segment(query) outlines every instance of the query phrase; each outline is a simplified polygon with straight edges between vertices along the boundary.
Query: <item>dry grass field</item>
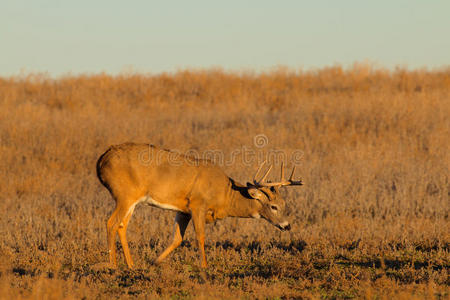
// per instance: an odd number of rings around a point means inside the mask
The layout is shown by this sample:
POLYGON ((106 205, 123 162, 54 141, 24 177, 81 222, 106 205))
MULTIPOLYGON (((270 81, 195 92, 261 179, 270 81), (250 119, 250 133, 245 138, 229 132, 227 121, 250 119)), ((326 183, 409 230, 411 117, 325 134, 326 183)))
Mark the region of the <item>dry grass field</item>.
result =
POLYGON ((450 140, 450 69, 435 71, 390 71, 358 65, 347 70, 336 66, 306 73, 280 69, 265 73, 229 73, 219 70, 183 71, 173 74, 147 75, 143 74, 74 76, 51 79, 43 74, 0 79, 0 299, 48 299, 163 298, 290 299, 295 298, 448 299, 450 290, 449 148, 450 140), (155 266, 151 263, 171 241, 174 212, 142 205, 138 206, 129 225, 128 238, 136 268, 128 271, 119 247, 119 269, 107 268, 106 222, 115 204, 95 175, 96 160, 110 145, 128 141, 145 142, 184 153, 221 153, 228 163, 220 162, 228 175, 243 183, 252 178, 261 157, 275 151, 284 153, 289 167, 297 163, 297 176, 303 179, 305 186, 284 188, 292 230, 283 233, 263 220, 229 218, 206 227, 206 249, 209 266, 206 271, 200 270, 194 231, 190 224, 183 245, 172 253, 162 265, 155 266), (255 145, 255 136, 266 137, 267 144, 255 145), (254 154, 250 159, 242 157, 243 150, 254 154))

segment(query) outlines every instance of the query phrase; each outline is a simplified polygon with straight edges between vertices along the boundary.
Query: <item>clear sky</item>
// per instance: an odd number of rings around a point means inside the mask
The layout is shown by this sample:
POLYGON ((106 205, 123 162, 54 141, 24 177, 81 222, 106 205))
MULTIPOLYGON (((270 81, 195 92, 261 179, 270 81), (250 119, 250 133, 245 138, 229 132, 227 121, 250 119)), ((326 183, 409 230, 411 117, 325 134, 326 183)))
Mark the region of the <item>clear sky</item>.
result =
POLYGON ((306 1, 226 0, 157 1, 35 0, 4 0, 0 5, 0 76, 17 75, 24 72, 47 72, 54 76, 67 74, 134 71, 148 73, 171 72, 180 69, 221 67, 227 70, 266 70, 279 65, 307 69, 339 64, 346 66, 366 60, 378 66, 391 68, 399 65, 411 68, 436 68, 450 65, 450 0, 314 0, 306 1))

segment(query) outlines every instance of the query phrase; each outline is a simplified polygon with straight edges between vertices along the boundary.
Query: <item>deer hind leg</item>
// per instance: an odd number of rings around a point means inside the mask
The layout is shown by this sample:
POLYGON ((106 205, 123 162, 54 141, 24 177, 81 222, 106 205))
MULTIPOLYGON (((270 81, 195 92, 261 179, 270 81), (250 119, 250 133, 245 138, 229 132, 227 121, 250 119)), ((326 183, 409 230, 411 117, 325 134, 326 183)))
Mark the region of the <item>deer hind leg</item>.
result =
POLYGON ((125 258, 127 265, 130 269, 133 268, 133 263, 128 244, 126 236, 127 228, 129 221, 133 213, 136 204, 133 204, 128 210, 125 216, 121 222, 119 223, 118 232, 119 237, 123 250, 125 258))
POLYGON ((109 260, 111 265, 116 266, 117 266, 117 257, 115 243, 115 238, 116 234, 119 224, 117 221, 118 207, 115 208, 117 209, 115 209, 110 217, 107 222, 107 240, 108 246, 109 260))
POLYGON ((174 232, 174 237, 172 242, 170 246, 159 256, 155 262, 157 264, 164 260, 171 252, 179 246, 181 245, 187 226, 188 225, 191 218, 191 215, 180 212, 179 211, 176 215, 175 219, 174 232))
MULTIPOLYGON (((123 206, 121 205, 117 205, 114 211, 107 222, 107 239, 109 254, 109 259, 111 264, 116 267, 117 265, 117 254, 115 242, 116 238, 116 234, 118 233, 119 228, 121 229, 125 228, 125 232, 128 224, 129 218, 124 222, 128 214, 130 209, 134 209, 134 206, 130 207, 123 206)), ((121 240, 124 236, 120 237, 120 233, 119 235, 122 243, 122 247, 125 243, 121 240)), ((127 250, 129 255, 128 245, 125 246, 127 250)), ((132 210, 129 215, 131 216, 132 210)), ((125 247, 123 247, 125 252, 125 247)))
POLYGON ((202 210, 198 210, 200 211, 195 212, 194 211, 192 216, 195 230, 199 248, 201 261, 201 265, 202 269, 207 267, 207 263, 206 258, 204 247, 205 237, 205 212, 202 210))

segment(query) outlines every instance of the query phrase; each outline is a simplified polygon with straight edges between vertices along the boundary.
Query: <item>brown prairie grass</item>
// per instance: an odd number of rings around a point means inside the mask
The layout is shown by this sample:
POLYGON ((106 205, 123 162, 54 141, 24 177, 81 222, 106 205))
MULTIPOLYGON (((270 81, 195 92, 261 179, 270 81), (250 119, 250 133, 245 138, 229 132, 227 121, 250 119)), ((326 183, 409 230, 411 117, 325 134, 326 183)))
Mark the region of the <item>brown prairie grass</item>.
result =
MULTIPOLYGON (((389 71, 362 66, 347 70, 334 66, 312 72, 295 72, 283 69, 267 73, 229 73, 218 70, 200 71, 181 71, 175 74, 110 76, 105 74, 52 79, 44 75, 0 78, 0 284, 0 298, 136 298, 298 298, 443 299, 449 297, 450 240, 449 229, 449 185, 450 70, 432 71, 389 71), (129 225, 129 242, 137 270, 126 270, 122 255, 119 269, 114 271, 100 265, 107 260, 105 223, 113 209, 113 201, 94 175, 96 158, 110 145, 129 141, 146 142, 178 151, 219 149, 227 155, 244 146, 254 148, 253 137, 258 134, 266 135, 270 144, 260 150, 280 149, 289 153, 299 149, 304 154, 297 172, 305 182, 304 187, 284 189, 293 231, 283 233, 261 220, 228 219, 208 226, 206 247, 209 265, 205 273, 199 270, 195 239, 192 228, 188 228, 186 241, 159 267, 151 263, 168 243, 171 235, 174 212, 139 205, 129 225)), ((257 162, 247 165, 239 160, 223 167, 230 176, 244 182, 254 174, 257 162)))

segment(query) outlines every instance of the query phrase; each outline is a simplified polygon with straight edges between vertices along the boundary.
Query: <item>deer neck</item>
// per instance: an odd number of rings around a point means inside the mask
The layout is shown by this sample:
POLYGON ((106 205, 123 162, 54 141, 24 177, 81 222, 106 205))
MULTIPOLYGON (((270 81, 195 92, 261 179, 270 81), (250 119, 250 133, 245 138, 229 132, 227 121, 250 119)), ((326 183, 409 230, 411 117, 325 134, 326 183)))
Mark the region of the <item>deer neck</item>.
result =
POLYGON ((240 184, 236 184, 233 180, 229 180, 231 181, 230 204, 228 211, 228 215, 232 217, 253 218, 257 216, 260 206, 259 201, 255 200, 256 199, 251 198, 247 191, 247 187, 240 184))

